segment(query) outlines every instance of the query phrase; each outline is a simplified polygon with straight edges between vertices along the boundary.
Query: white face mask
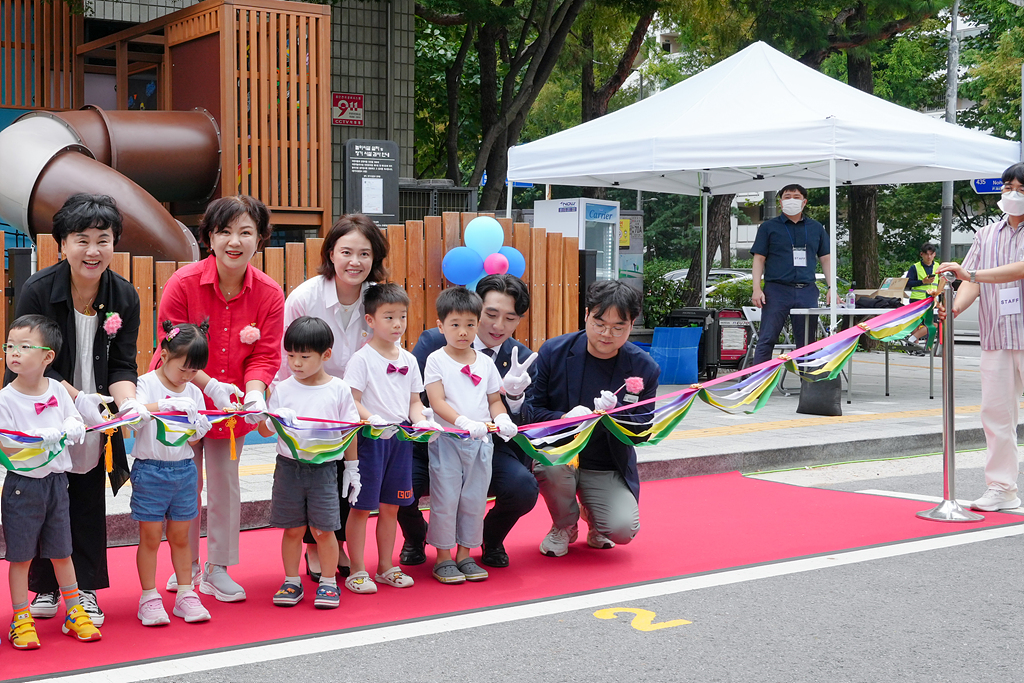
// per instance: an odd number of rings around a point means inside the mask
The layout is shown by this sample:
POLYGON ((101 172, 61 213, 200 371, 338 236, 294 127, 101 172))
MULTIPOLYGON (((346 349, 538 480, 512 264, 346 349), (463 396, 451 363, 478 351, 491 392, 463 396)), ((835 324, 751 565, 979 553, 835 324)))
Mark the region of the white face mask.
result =
POLYGON ((1024 215, 1024 194, 1017 191, 1012 191, 1004 194, 997 204, 1000 210, 1009 215, 1014 216, 1019 216, 1024 215))
POLYGON ((783 213, 788 216, 795 216, 801 214, 804 204, 804 200, 793 198, 780 200, 783 213))

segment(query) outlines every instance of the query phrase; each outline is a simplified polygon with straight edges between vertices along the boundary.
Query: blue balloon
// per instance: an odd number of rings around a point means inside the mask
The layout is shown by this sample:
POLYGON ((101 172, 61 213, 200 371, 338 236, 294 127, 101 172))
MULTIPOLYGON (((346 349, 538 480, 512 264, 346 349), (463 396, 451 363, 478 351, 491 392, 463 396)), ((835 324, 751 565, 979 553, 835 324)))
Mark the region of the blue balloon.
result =
POLYGON ((476 288, 482 278, 488 274, 484 271, 481 271, 481 274, 472 281, 466 285, 467 289, 472 291, 476 291, 476 288))
POLYGON ((499 253, 503 255, 507 258, 509 264, 507 273, 521 278, 525 272, 526 263, 523 254, 518 250, 513 247, 508 246, 504 246, 499 249, 499 253))
POLYGON ((482 259, 499 251, 504 241, 504 232, 499 222, 492 217, 482 216, 471 220, 465 229, 464 242, 466 246, 476 252, 482 259))
POLYGON ((442 262, 442 271, 445 277, 451 282, 458 285, 465 285, 478 277, 483 270, 483 260, 478 253, 467 247, 458 247, 446 253, 442 262))

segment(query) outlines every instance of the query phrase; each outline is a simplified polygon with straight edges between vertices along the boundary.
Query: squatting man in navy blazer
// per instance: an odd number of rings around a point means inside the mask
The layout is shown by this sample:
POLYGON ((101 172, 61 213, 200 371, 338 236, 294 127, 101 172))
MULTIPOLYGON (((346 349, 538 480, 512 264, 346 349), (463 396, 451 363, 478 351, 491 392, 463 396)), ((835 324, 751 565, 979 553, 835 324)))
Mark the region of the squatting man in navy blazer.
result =
MULTIPOLYGON (((661 369, 652 357, 627 340, 635 320, 641 312, 640 293, 621 281, 596 281, 586 292, 586 329, 545 341, 538 354, 535 379, 527 393, 523 419, 530 423, 579 416, 655 398, 661 369), (644 386, 638 394, 629 393, 625 386, 627 378, 641 377, 644 386)), ((593 548, 606 549, 632 541, 639 529, 639 481, 635 448, 622 442, 599 424, 579 456, 578 468, 571 465, 549 466, 535 465, 534 472, 554 524, 540 545, 541 554, 563 557, 577 537, 580 516, 588 525, 587 543, 593 548)), ((637 424, 637 431, 653 421, 654 402, 615 414, 637 424)))
MULTIPOLYGON (((513 420, 521 424, 520 415, 527 387, 531 384, 536 354, 512 337, 520 321, 529 308, 530 299, 527 287, 519 278, 505 274, 486 276, 479 281, 476 290, 483 300, 483 309, 473 347, 493 359, 503 382, 504 401, 513 420)), ((515 443, 493 439, 492 474, 488 495, 495 497, 495 503, 484 519, 482 554, 481 562, 492 567, 507 567, 510 561, 502 543, 518 520, 535 506, 538 495, 538 484, 529 468, 532 461, 515 443)), ((418 505, 418 499, 429 491, 428 458, 426 444, 414 444, 413 473, 413 491, 415 499, 411 505, 399 507, 398 518, 405 540, 400 556, 400 564, 415 565, 425 562, 424 546, 427 526, 418 505)), ((413 351, 423 371, 428 356, 447 342, 438 328, 431 328, 422 333, 413 351)))

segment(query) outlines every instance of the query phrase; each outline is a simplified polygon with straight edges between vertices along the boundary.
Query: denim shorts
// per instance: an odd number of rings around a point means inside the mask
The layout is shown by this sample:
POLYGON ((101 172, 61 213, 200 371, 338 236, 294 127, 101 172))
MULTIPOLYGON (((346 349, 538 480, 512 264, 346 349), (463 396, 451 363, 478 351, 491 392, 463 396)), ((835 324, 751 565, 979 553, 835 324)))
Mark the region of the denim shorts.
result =
POLYGON ((190 458, 177 461, 168 461, 141 459, 136 459, 133 464, 130 477, 132 486, 131 505, 132 519, 143 522, 182 521, 189 521, 195 518, 199 513, 198 482, 197 470, 194 461, 190 458))
POLYGON ((340 501, 338 486, 338 464, 334 461, 318 464, 299 461, 279 455, 276 459, 272 492, 270 523, 273 527, 286 529, 309 526, 322 531, 332 532, 341 528, 340 501))
POLYGON ((395 438, 385 440, 358 437, 358 454, 361 489, 357 501, 351 506, 356 509, 372 511, 378 509, 381 503, 400 506, 411 504, 413 499, 412 486, 412 443, 395 438))
POLYGON ((30 478, 8 470, 0 497, 0 514, 6 541, 6 558, 8 562, 27 562, 34 558, 59 559, 70 557, 72 549, 67 478, 65 472, 53 473, 41 478, 30 478))

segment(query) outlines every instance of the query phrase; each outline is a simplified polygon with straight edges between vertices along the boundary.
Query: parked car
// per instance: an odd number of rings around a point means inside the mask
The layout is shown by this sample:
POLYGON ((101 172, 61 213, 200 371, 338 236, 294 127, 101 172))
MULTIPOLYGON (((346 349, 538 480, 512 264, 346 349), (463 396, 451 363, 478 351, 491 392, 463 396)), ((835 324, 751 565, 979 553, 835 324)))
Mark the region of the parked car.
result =
MULTIPOLYGON (((708 287, 707 293, 709 296, 714 294, 715 290, 720 285, 728 283, 729 284, 743 282, 751 282, 753 278, 750 272, 742 273, 735 278, 723 279, 708 287)), ((823 273, 815 273, 816 280, 824 295, 824 287, 827 279, 823 273)), ((837 277, 837 282, 842 290, 849 289, 850 283, 844 279, 837 277)))
MULTIPOLYGON (((745 276, 750 279, 750 271, 740 269, 714 268, 707 273, 706 286, 710 289, 721 283, 741 279, 745 276)), ((689 270, 685 268, 667 272, 662 276, 664 280, 675 281, 682 281, 686 279, 689 270)))

